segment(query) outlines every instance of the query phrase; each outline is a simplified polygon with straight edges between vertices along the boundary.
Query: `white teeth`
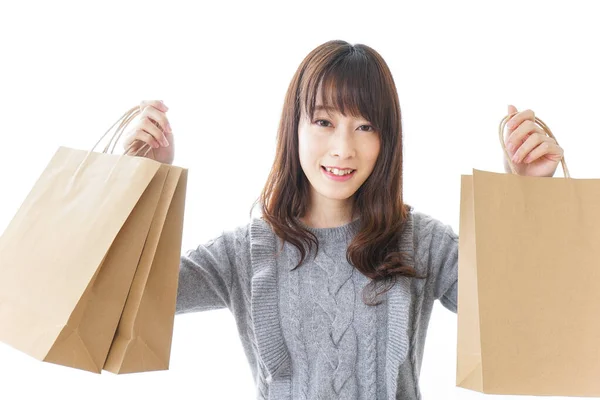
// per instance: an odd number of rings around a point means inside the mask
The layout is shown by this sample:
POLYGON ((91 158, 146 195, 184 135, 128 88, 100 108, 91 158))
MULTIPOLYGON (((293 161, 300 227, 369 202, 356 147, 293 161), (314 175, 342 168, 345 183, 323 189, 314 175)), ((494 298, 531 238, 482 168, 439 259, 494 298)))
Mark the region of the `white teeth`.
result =
POLYGON ((339 176, 343 176, 349 174, 353 172, 354 171, 350 169, 344 170, 340 170, 336 168, 329 168, 325 167, 327 171, 334 174, 339 176))

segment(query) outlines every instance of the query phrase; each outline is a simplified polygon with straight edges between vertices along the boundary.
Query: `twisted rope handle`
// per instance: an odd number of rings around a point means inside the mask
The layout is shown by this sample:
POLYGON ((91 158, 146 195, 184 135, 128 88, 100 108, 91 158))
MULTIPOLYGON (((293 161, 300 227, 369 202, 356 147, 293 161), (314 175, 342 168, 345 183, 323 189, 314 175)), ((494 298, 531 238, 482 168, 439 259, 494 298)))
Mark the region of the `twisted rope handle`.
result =
MULTIPOLYGON (((93 151, 112 129, 115 125, 120 124, 113 134, 102 152, 103 153, 107 153, 112 143, 112 149, 110 149, 110 154, 113 154, 115 148, 124 131, 131 121, 140 114, 141 111, 138 105, 128 110, 124 115, 123 115, 107 130, 93 147, 91 151, 93 151)), ((145 157, 152 148, 151 146, 144 142, 143 145, 132 155, 137 157, 144 148, 145 150, 142 156, 145 157)), ((124 154, 128 154, 133 148, 139 140, 134 140, 125 151, 124 154)))
MULTIPOLYGON (((506 159, 507 160, 513 174, 517 174, 513 163, 506 148, 506 146, 503 135, 505 125, 511 117, 515 115, 519 112, 517 112, 510 114, 506 115, 500 122, 499 130, 499 134, 501 145, 504 151, 506 159)), ((542 128, 547 135, 555 140, 558 145, 558 142, 553 134, 546 124, 542 120, 535 116, 535 123, 542 128)), ((563 171, 565 178, 569 178, 571 177, 565 161, 564 156, 561 160, 563 171)))

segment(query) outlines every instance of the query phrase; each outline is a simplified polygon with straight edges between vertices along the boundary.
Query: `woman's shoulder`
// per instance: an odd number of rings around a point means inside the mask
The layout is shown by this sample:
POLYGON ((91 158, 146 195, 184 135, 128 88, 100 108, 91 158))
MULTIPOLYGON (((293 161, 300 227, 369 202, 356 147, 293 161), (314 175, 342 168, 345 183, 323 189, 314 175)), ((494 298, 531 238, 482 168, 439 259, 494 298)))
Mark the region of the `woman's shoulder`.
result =
POLYGON ((242 223, 238 223, 234 225, 224 228, 221 232, 214 240, 220 239, 225 241, 232 245, 238 246, 242 245, 242 246, 250 243, 250 235, 251 227, 254 221, 249 221, 242 223))
POLYGON ((411 208, 411 212, 413 220, 413 227, 414 235, 420 238, 433 237, 440 235, 447 235, 456 240, 458 240, 458 236, 454 231, 451 225, 445 223, 428 213, 411 208))
POLYGON ((218 237, 236 247, 244 247, 249 248, 252 241, 272 235, 273 233, 266 221, 261 218, 254 217, 245 222, 239 222, 236 224, 226 228, 218 235, 218 237))

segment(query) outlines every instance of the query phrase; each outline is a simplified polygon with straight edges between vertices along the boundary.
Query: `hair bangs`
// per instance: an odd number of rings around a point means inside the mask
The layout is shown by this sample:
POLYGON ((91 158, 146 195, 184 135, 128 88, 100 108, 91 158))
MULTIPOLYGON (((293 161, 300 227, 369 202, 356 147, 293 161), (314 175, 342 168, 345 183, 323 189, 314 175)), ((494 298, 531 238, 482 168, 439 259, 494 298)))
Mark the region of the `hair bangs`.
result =
POLYGON ((344 54, 337 62, 327 68, 325 66, 315 79, 305 79, 306 87, 302 92, 306 94, 302 100, 306 114, 313 120, 318 99, 321 105, 339 112, 344 116, 351 116, 368 120, 373 126, 375 130, 380 131, 383 124, 383 119, 388 105, 392 103, 388 98, 390 93, 382 89, 386 86, 382 81, 382 76, 375 69, 372 63, 367 62, 364 56, 356 52, 344 54))

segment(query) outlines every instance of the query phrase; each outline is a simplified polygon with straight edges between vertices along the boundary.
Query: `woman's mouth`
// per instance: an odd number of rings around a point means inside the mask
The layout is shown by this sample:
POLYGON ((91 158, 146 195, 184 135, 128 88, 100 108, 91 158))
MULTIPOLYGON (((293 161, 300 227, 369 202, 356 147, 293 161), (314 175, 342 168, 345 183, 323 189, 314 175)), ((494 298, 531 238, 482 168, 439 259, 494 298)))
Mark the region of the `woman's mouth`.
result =
POLYGON ((337 182, 343 182, 348 180, 352 178, 357 170, 351 170, 351 172, 349 173, 335 169, 334 168, 331 172, 327 170, 324 166, 321 166, 321 170, 323 173, 327 178, 337 182))

